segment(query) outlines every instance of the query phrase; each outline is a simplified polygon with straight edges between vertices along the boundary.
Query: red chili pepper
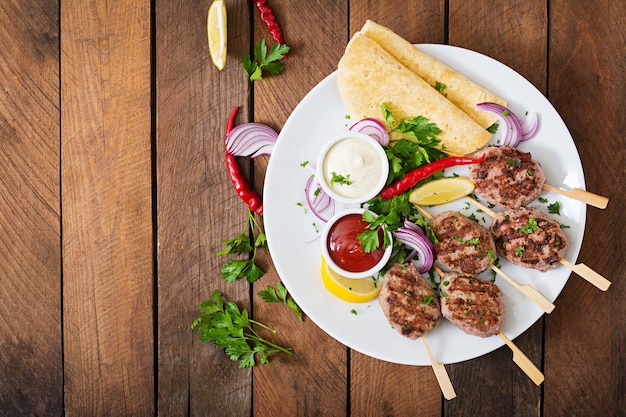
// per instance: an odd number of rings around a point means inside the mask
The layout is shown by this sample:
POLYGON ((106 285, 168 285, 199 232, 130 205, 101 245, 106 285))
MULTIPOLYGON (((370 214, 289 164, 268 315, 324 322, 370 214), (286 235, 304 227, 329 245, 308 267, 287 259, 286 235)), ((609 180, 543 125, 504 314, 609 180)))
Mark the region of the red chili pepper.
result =
MULTIPOLYGON (((252 190, 242 174, 236 158, 226 150, 225 154, 226 160, 226 165, 229 177, 238 195, 249 207, 253 211, 257 214, 262 214, 263 210, 262 200, 256 192, 252 190)), ((233 127, 235 116, 240 106, 236 106, 233 110, 229 117, 226 128, 226 137, 230 133, 233 127)))
POLYGON ((474 164, 481 163, 485 158, 484 153, 480 158, 462 157, 447 157, 417 168, 405 174, 405 176, 399 180, 385 187, 381 192, 381 197, 385 199, 389 199, 406 191, 417 184, 419 181, 428 177, 434 173, 453 166, 460 165, 474 164))
MULTIPOLYGON (((259 10, 261 19, 264 24, 272 36, 274 40, 280 44, 284 44, 283 34, 281 29, 277 22, 274 14, 271 8, 267 2, 267 0, 254 0, 254 3, 257 9, 259 10)), ((287 59, 287 55, 283 56, 287 59)))

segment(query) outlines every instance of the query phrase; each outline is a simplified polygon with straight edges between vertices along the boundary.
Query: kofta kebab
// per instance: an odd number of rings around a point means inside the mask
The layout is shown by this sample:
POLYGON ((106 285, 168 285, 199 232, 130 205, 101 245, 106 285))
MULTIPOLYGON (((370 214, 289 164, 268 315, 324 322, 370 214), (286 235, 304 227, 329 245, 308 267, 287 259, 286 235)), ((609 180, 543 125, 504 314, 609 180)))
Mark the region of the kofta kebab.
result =
MULTIPOLYGON (((492 136, 486 129, 499 120, 508 125, 510 121, 502 116, 506 101, 473 82, 422 51, 386 27, 367 21, 363 28, 352 37, 338 65, 337 88, 348 114, 355 119, 377 119, 386 135, 390 127, 387 120, 381 120, 381 104, 392 111, 397 121, 420 115, 438 126, 441 149, 453 156, 474 154, 476 161, 468 161, 470 176, 476 195, 493 204, 507 208, 503 213, 496 213, 485 207, 481 208, 493 217, 491 231, 460 213, 449 211, 433 216, 416 204, 417 208, 430 220, 432 230, 438 241, 435 245, 435 260, 451 272, 445 272, 435 265, 441 277, 437 292, 409 262, 392 266, 384 275, 378 302, 392 327, 405 337, 422 340, 445 397, 453 398, 455 394, 444 367, 435 361, 423 336, 436 328, 443 316, 464 332, 481 337, 500 336, 514 352, 514 361, 539 385, 544 377, 501 331, 506 315, 502 292, 495 283, 478 279, 477 275, 489 267, 549 314, 555 306, 530 285, 519 285, 494 264, 498 254, 515 264, 545 271, 562 263, 601 289, 606 290, 611 283, 584 265, 572 265, 563 259, 569 242, 557 223, 536 209, 525 207, 538 197, 544 188, 604 209, 609 199, 581 190, 564 191, 547 185, 540 165, 528 154, 515 148, 524 137, 524 129, 515 117, 511 129, 504 129, 501 146, 487 146, 492 136), (509 130, 514 130, 520 134, 510 141, 509 130), (444 86, 445 94, 437 87, 444 86), (471 308, 465 304, 471 299, 471 308)), ((393 129, 388 138, 392 141, 402 138, 393 129)))

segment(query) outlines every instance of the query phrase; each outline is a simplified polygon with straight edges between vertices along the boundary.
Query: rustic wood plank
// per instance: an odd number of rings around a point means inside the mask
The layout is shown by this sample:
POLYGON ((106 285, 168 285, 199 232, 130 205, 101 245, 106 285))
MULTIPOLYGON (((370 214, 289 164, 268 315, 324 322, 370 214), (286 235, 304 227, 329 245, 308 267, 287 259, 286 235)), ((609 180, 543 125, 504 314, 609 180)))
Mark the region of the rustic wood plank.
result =
MULTIPOLYGON (((351 413, 355 416, 369 415, 373 416, 388 415, 441 416, 442 397, 440 388, 430 367, 403 366, 384 362, 364 355, 355 351, 351 351, 351 413)), ((399 7, 390 7, 386 2, 352 1, 350 5, 350 35, 360 30, 367 18, 388 27, 412 43, 443 43, 445 31, 444 1, 431 1, 409 2, 399 7)), ((420 343, 416 341, 416 350, 420 343)))
POLYGON ((617 29, 626 27, 626 16, 623 3, 607 1, 596 2, 584 1, 573 2, 558 1, 550 3, 549 97, 569 128, 578 149, 584 169, 587 189, 609 197, 610 201, 606 210, 588 208, 586 232, 578 262, 583 262, 604 275, 613 282, 607 293, 600 291, 575 275, 571 277, 558 301, 557 308, 547 321, 546 352, 546 377, 544 415, 562 415, 571 413, 572 404, 576 404, 576 415, 622 415, 626 407, 626 342, 624 330, 626 326, 626 304, 622 301, 626 289, 626 265, 623 260, 626 225, 622 211, 626 204, 624 180, 626 176, 626 141, 621 133, 626 126, 626 117, 622 110, 624 106, 624 33, 617 29))
POLYGON ((42 0, 29 3, 18 1, 5 1, 0 8, 0 80, 0 192, 0 413, 8 416, 27 415, 61 415, 63 411, 63 374, 61 328, 60 211, 60 170, 59 49, 58 2, 42 0))
MULTIPOLYGON (((545 92, 546 78, 545 74, 547 39, 547 7, 545 2, 512 0, 503 2, 490 1, 479 7, 463 1, 450 1, 449 43, 455 45, 478 51, 502 62, 516 70, 532 82, 539 89, 545 92)), ((512 354, 508 347, 503 347, 490 354, 469 361, 449 366, 451 377, 457 391, 457 398, 445 404, 445 415, 459 415, 468 410, 477 415, 536 415, 541 401, 541 387, 537 387, 511 360, 512 354), (518 397, 521 401, 510 401, 518 397), (476 389, 477 383, 482 389, 476 389)), ((541 369, 543 319, 540 320, 513 342, 541 369)))
POLYGON ((168 1, 156 1, 156 102, 157 124, 156 132, 158 236, 158 410, 161 415, 238 416, 251 415, 251 371, 241 369, 221 350, 211 344, 201 343, 196 334, 187 328, 199 313, 198 304, 209 298, 214 289, 220 289, 226 298, 249 309, 249 286, 246 282, 228 283, 220 279, 220 270, 228 257, 219 257, 214 254, 223 249, 222 240, 236 236, 244 229, 247 213, 245 205, 236 194, 227 176, 224 157, 224 140, 226 120, 234 106, 242 106, 236 123, 247 121, 249 88, 238 62, 244 51, 248 49, 250 36, 247 0, 227 1, 228 58, 226 68, 220 72, 213 66, 207 47, 206 21, 209 2, 168 1))
POLYGON ((153 296, 153 250, 151 188, 150 2, 129 1, 110 3, 80 0, 64 2, 61 8, 61 126, 63 234, 63 292, 65 383, 65 405, 67 415, 154 415, 153 296))
POLYGON ((547 6, 545 1, 535 0, 530 1, 516 0, 499 1, 491 0, 484 2, 478 7, 475 3, 452 0, 450 6, 449 41, 451 45, 459 46, 479 52, 496 59, 514 69, 527 79, 541 91, 546 92, 547 46, 547 6))
MULTIPOLYGON (((280 279, 273 268, 268 251, 259 254, 259 262, 267 271, 266 275, 254 285, 254 313, 256 318, 271 325, 279 331, 274 337, 284 345, 292 346, 295 353, 293 357, 276 357, 276 368, 259 368, 254 370, 254 417, 285 415, 345 415, 348 397, 347 378, 347 349, 326 334, 307 318, 303 323, 289 310, 281 306, 264 303, 256 294, 270 285, 275 286, 280 279)), ((346 43, 347 6, 345 2, 305 2, 290 0, 271 3, 277 19, 283 29, 285 41, 292 49, 284 73, 276 77, 270 77, 254 84, 254 120, 268 124, 280 130, 291 113, 306 93, 335 69, 343 48, 337 47, 346 43)), ((254 9, 254 25, 255 39, 265 38, 268 43, 275 43, 259 19, 259 13, 254 9)), ((265 158, 255 163, 255 186, 261 189, 267 162, 265 158)))

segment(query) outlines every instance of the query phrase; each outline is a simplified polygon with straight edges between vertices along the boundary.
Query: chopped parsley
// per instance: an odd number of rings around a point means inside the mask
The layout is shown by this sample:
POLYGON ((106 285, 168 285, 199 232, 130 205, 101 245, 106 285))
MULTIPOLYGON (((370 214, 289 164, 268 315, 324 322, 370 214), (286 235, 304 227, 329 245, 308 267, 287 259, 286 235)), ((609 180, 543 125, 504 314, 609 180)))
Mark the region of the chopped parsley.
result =
POLYGON ((540 229, 536 221, 533 217, 529 217, 528 222, 526 225, 521 227, 516 230, 519 232, 521 232, 525 234, 530 234, 536 231, 540 230, 540 229))
POLYGON ((521 258, 523 254, 523 252, 525 248, 524 246, 518 246, 516 249, 515 254, 516 256, 521 258))
POLYGON ((331 181, 330 179, 331 186, 335 184, 347 185, 351 185, 352 183, 350 180, 350 175, 345 176, 332 172, 331 175, 331 181))
POLYGON ((560 203, 557 201, 553 203, 548 205, 548 212, 552 214, 560 215, 560 203))
POLYGON ((444 93, 444 91, 447 87, 446 85, 436 80, 435 87, 439 92, 445 96, 447 96, 447 93, 444 93))

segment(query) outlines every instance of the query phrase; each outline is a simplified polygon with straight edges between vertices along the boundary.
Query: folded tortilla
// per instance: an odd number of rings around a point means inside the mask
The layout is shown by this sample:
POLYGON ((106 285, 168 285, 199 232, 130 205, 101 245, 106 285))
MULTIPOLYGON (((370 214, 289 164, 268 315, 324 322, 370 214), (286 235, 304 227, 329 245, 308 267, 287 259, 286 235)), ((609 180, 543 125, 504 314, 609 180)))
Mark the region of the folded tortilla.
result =
POLYGON ((388 28, 371 21, 367 20, 360 32, 376 42, 402 64, 430 84, 434 88, 438 82, 445 85, 444 96, 471 117, 485 129, 490 126, 499 119, 492 113, 475 109, 476 104, 483 102, 495 102, 506 107, 506 101, 460 74, 433 57, 423 52, 388 28))
POLYGON ((452 154, 463 155, 473 152, 482 147, 489 141, 492 135, 426 82, 400 63, 377 43, 358 31, 348 43, 345 52, 338 65, 337 78, 338 91, 351 118, 358 120, 369 117, 377 119, 386 125, 380 106, 384 102, 397 121, 418 116, 426 117, 443 131, 439 135, 443 149, 452 154))

